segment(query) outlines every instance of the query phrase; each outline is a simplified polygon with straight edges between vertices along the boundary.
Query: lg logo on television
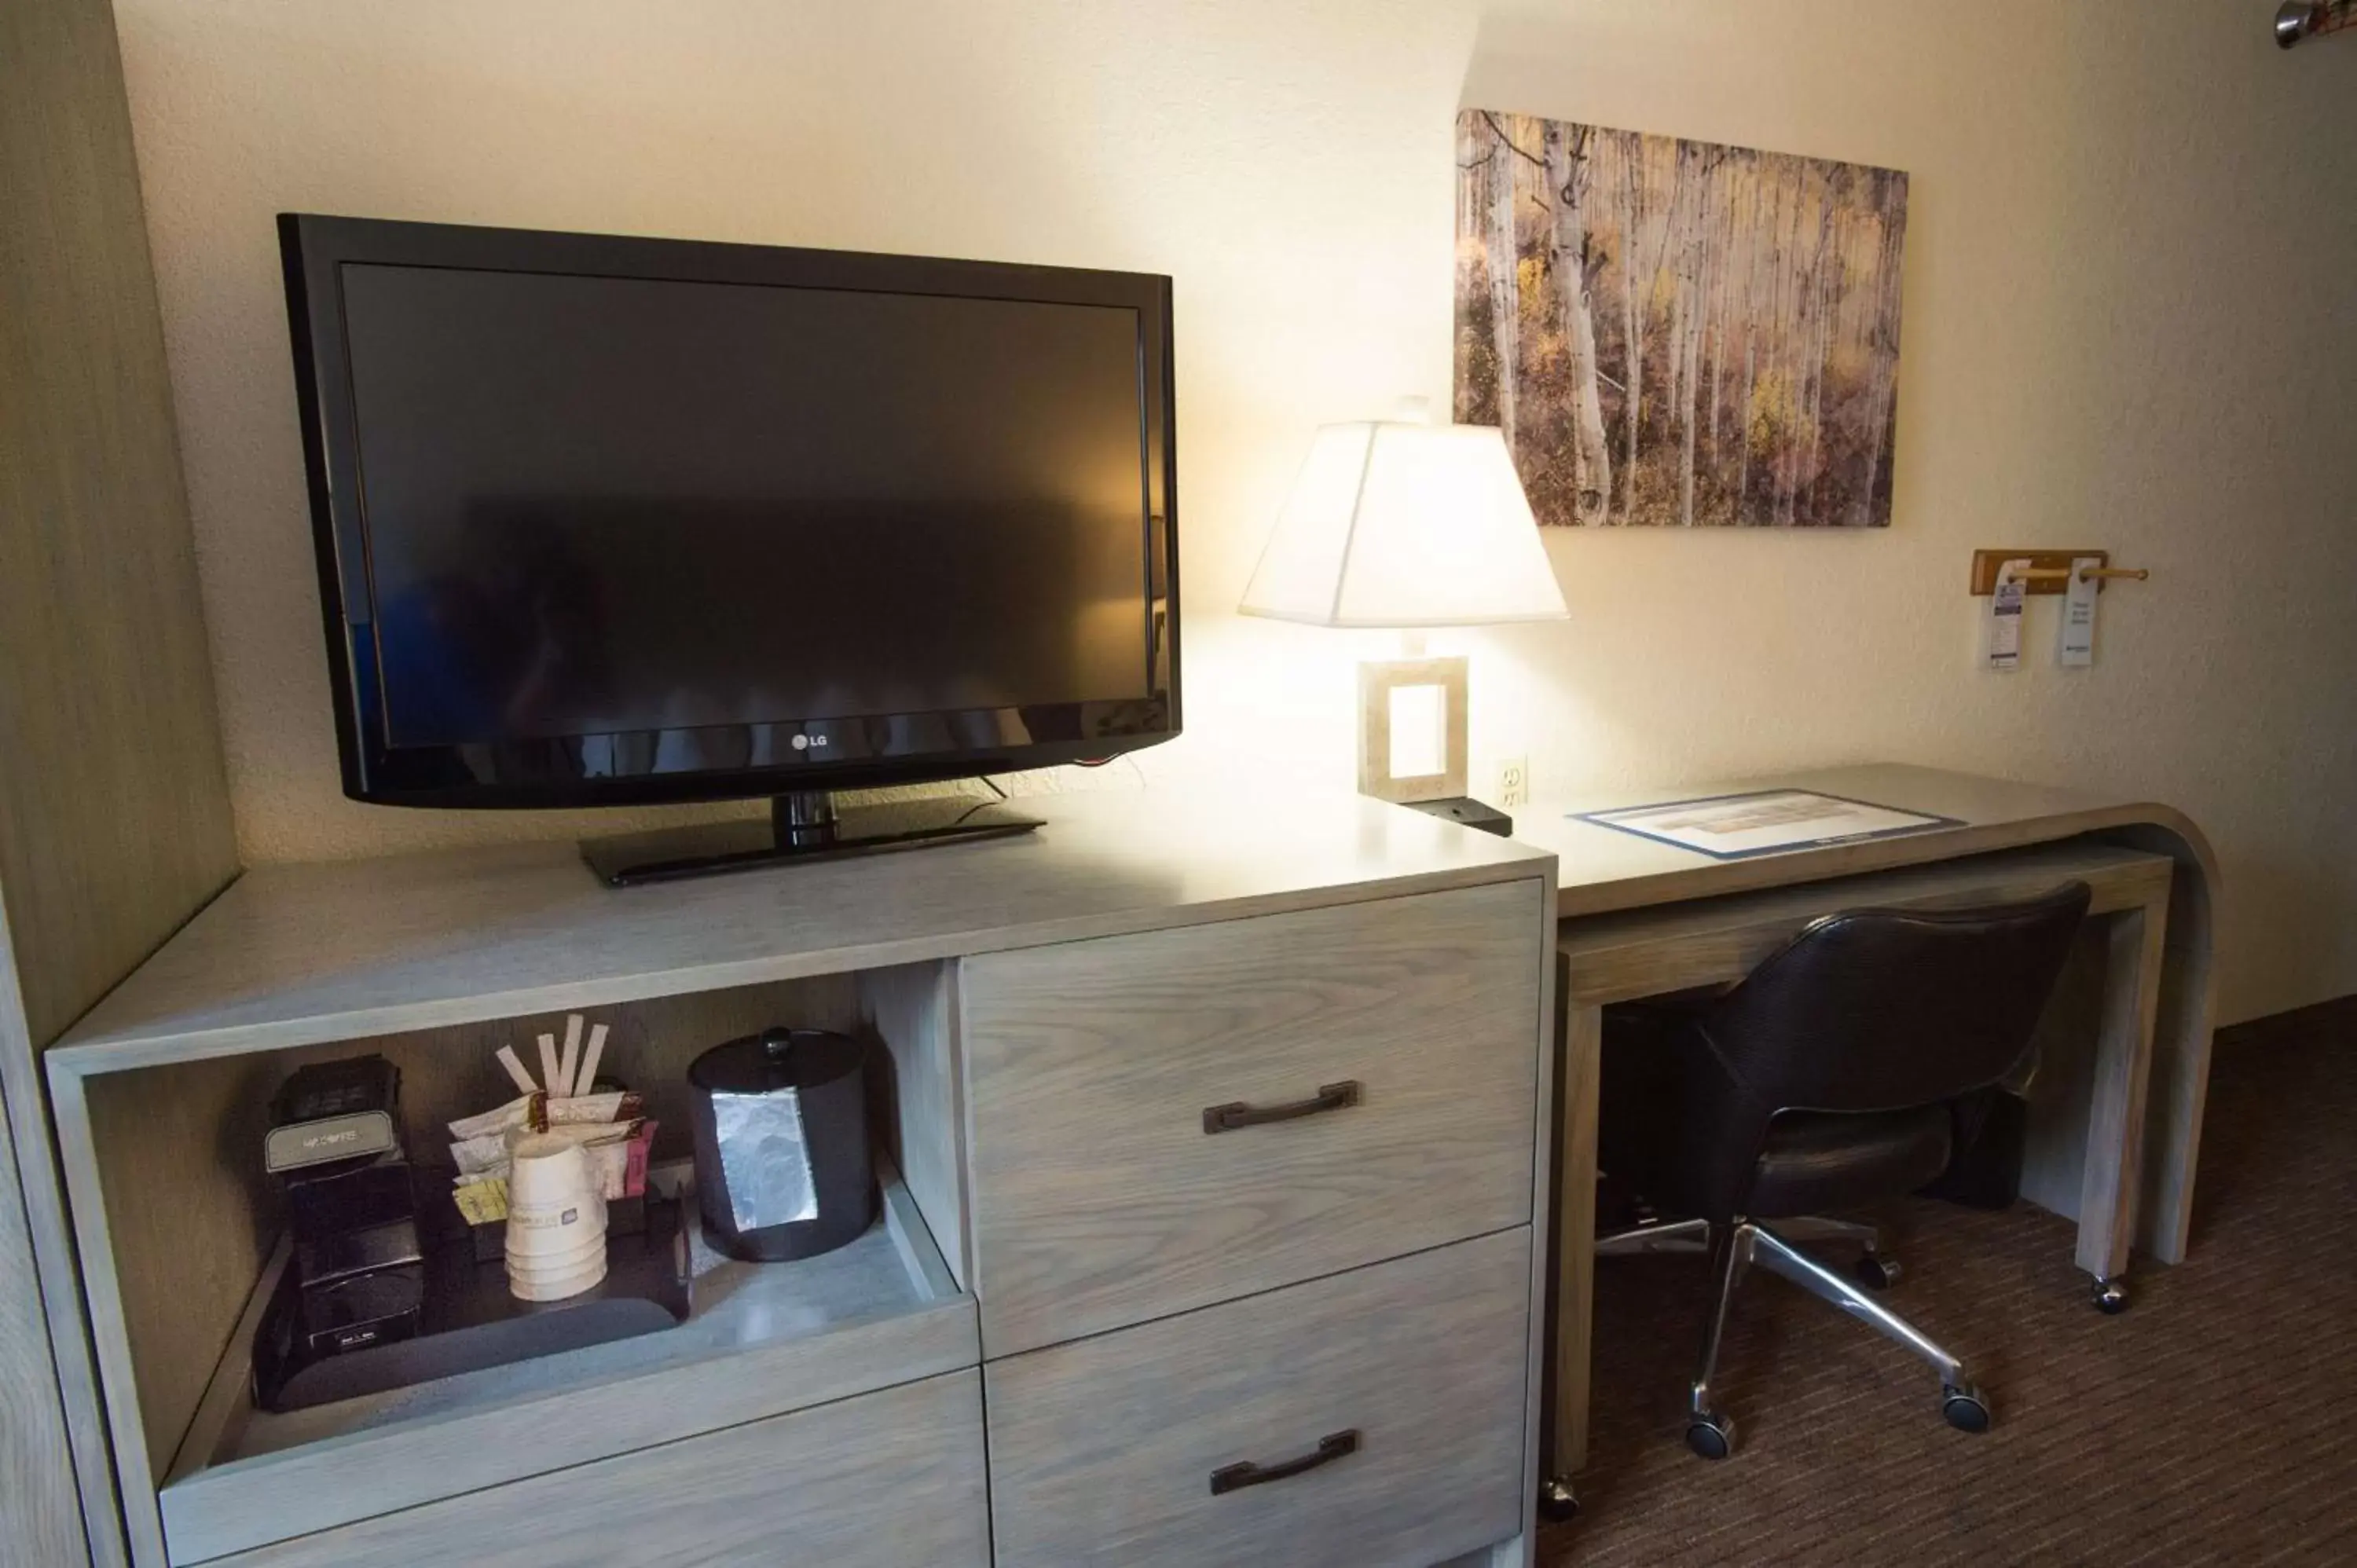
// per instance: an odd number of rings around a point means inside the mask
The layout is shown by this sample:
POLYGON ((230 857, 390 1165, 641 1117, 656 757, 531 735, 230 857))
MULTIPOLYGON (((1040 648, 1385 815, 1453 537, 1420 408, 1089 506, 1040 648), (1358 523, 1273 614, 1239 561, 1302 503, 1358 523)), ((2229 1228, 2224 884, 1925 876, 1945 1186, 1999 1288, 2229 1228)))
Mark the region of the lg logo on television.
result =
POLYGON ((791 737, 791 746, 797 751, 812 748, 824 748, 828 743, 827 737, 821 736, 814 736, 798 734, 791 737))

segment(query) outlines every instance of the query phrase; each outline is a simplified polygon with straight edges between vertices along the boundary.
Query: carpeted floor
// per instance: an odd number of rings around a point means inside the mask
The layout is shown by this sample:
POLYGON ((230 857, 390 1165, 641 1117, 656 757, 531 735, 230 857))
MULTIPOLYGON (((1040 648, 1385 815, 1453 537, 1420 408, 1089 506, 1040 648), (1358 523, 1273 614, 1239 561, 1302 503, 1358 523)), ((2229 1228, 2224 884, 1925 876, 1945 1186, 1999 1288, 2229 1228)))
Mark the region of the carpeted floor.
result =
POLYGON ((2070 1261, 2072 1227, 2026 1205, 2001 1216, 1916 1201, 1894 1216, 1893 1242, 1908 1272, 1889 1295, 1895 1306, 1966 1359, 1996 1410, 1996 1429, 1978 1437, 1952 1431, 1939 1417, 1936 1377, 1917 1359, 1756 1268, 1738 1298, 1723 1364, 1724 1403, 1740 1424, 1742 1447, 1719 1465, 1692 1457, 1683 1444, 1683 1403, 1703 1309, 1698 1260, 1612 1259, 1598 1267, 1593 1462, 1580 1480, 1581 1516, 1543 1533, 1547 1565, 1771 1564, 2255 1563, 2357 1562, 2357 1251, 2344 1235, 2357 1209, 2357 999, 2221 1034, 2213 1071, 2191 1258, 2178 1268, 2139 1267, 2125 1316, 2102 1317, 2070 1261))

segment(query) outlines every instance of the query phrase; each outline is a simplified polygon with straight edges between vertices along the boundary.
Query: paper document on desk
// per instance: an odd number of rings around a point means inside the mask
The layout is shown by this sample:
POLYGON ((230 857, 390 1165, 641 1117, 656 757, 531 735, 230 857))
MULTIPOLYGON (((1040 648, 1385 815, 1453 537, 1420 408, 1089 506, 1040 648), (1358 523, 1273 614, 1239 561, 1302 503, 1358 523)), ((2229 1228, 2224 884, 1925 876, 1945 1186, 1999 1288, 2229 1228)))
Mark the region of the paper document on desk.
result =
POLYGON ((1892 836, 1963 824, 1955 819, 1914 812, 1803 790, 1778 789, 1575 814, 1577 819, 1727 860, 1803 848, 1892 836))

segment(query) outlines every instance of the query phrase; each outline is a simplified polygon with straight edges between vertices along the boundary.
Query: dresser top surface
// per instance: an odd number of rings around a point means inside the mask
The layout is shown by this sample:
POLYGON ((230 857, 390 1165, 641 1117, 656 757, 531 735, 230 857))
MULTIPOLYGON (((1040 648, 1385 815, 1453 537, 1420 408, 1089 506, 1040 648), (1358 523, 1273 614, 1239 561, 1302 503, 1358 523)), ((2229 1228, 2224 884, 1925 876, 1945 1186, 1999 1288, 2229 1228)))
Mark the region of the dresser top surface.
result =
POLYGON ((1020 806, 1045 824, 1023 835, 612 890, 597 883, 568 842, 268 867, 249 871, 100 1004, 48 1054, 51 1074, 81 1074, 1022 947, 1542 875, 1553 865, 1550 853, 1353 795, 1282 796, 1143 790, 1024 798, 1020 806))

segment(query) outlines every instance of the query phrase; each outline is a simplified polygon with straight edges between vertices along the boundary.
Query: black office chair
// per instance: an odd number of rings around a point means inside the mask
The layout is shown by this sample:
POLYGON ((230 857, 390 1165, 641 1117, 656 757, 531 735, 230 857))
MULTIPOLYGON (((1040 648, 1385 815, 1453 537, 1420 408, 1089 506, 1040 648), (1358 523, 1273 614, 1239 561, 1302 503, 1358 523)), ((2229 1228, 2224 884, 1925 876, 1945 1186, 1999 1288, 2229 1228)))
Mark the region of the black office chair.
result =
POLYGON ((1964 1431, 1986 1430, 1990 1409, 1961 1361, 1868 1294, 1897 1277, 1872 1227, 1810 1217, 1900 1197, 1942 1176, 1991 1090, 2023 1059, 2090 901, 2088 886, 2075 882, 2027 903, 1935 911, 1860 909, 1819 918, 1730 990, 1700 1001, 1606 1010, 1599 1163, 1661 1212, 1692 1218, 1645 1224, 1599 1239, 1598 1255, 1661 1251, 1706 1251, 1714 1293, 1692 1391, 1687 1442, 1703 1457, 1723 1458, 1734 1448, 1735 1424, 1715 1403, 1711 1389, 1730 1299, 1745 1268, 1754 1260, 1910 1348, 1941 1372, 1944 1416, 1964 1431), (1857 1274, 1849 1278, 1798 1250, 1798 1241, 1857 1241, 1864 1251, 1857 1274))

